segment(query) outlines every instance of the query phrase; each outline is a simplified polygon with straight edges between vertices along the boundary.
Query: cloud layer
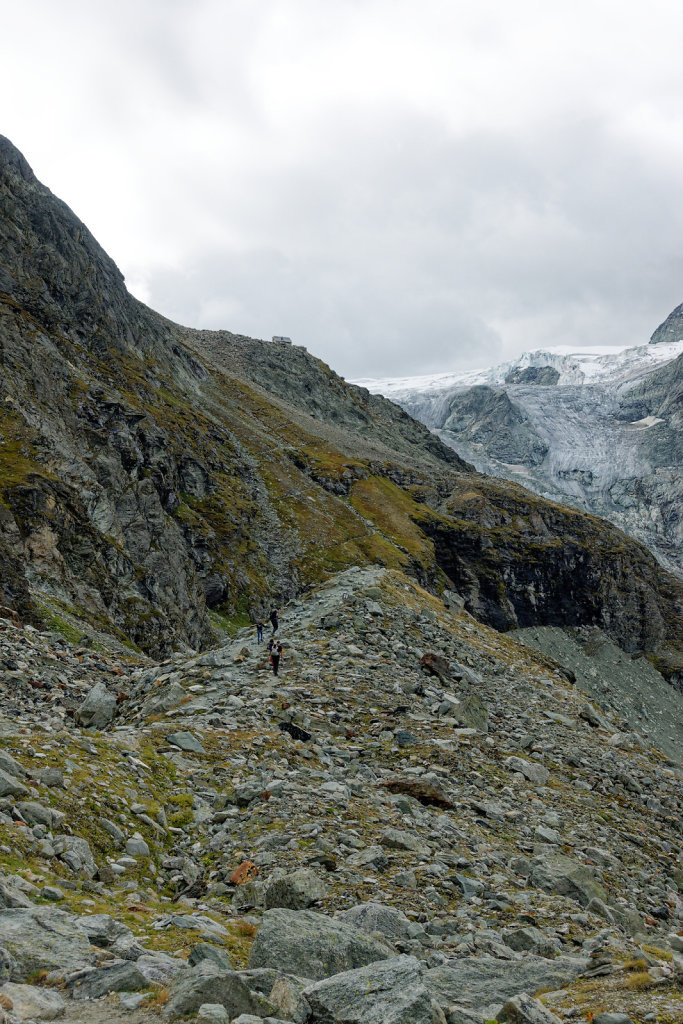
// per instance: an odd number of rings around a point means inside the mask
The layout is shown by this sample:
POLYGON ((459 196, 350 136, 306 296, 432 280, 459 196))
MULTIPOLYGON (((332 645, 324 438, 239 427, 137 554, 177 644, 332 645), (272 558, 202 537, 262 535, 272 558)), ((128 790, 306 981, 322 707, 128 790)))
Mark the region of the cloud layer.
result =
POLYGON ((678 52, 683 16, 668 0, 643 5, 599 0, 557 4, 412 0, 206 0, 135 3, 27 0, 7 15, 0 75, 5 94, 17 97, 1 128, 22 150, 40 178, 72 206, 117 261, 135 293, 168 317, 193 326, 223 328, 260 337, 287 333, 348 376, 399 374, 480 365, 541 345, 642 343, 683 296, 683 102, 683 73, 678 52))

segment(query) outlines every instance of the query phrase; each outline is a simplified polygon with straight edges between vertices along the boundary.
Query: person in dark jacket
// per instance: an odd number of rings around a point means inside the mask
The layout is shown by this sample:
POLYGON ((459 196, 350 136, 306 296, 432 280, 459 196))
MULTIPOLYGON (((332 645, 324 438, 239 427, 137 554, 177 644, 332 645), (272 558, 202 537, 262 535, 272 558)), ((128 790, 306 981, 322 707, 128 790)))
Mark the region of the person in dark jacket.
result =
POLYGON ((277 609, 273 608, 270 613, 269 619, 272 626, 273 636, 277 631, 279 623, 279 612, 277 609))
POLYGON ((257 636, 257 643, 263 642, 263 636, 264 624, 262 620, 258 620, 256 624, 257 636))
POLYGON ((274 675, 278 677, 278 673, 283 651, 282 644, 278 641, 273 647, 271 651, 270 659, 274 675))

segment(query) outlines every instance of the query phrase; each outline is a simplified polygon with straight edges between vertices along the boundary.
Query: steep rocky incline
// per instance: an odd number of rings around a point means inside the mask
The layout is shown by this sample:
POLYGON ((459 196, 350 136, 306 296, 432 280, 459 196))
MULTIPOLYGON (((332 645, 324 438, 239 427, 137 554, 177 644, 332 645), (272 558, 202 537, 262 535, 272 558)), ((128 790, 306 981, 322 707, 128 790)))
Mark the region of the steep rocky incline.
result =
MULTIPOLYGON (((633 1024, 676 1024, 683 998, 683 877, 680 697, 671 690, 674 761, 649 745, 642 718, 635 729, 605 702, 590 700, 563 666, 439 601, 402 573, 370 567, 346 570, 282 609, 283 663, 275 678, 251 629, 199 656, 177 655, 163 663, 99 654, 0 617, 0 799, 0 1002, 9 1024, 28 1018, 131 1024, 183 1018, 206 1024, 268 1024, 271 1020, 315 1024, 479 1024, 492 1020, 541 1024, 594 1019, 607 1008, 633 1024)), ((656 700, 643 693, 644 708, 654 713, 656 700)))
POLYGON ((562 509, 512 485, 480 476, 428 430, 390 402, 349 384, 304 350, 220 332, 192 331, 171 323, 130 297, 116 267, 73 213, 36 180, 22 156, 4 139, 0 143, 0 362, 0 557, 3 567, 0 602, 33 623, 47 624, 74 639, 132 645, 154 654, 182 644, 198 650, 213 642, 214 630, 242 625, 270 603, 292 597, 329 574, 354 565, 380 565, 407 572, 432 591, 457 590, 470 610, 498 628, 545 624, 598 626, 630 650, 646 650, 674 681, 681 665, 683 588, 639 546, 592 516, 562 509))

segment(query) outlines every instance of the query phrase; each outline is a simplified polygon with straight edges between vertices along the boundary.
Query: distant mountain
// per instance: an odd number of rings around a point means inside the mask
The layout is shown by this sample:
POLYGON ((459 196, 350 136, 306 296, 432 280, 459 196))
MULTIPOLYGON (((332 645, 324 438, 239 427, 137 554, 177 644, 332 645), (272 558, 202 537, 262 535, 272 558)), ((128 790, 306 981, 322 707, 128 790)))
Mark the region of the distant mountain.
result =
MULTIPOLYGON (((70 209, 36 180, 23 156, 0 137, 0 603, 27 619, 91 641, 111 637, 158 655, 182 644, 202 648, 215 641, 214 629, 235 628, 341 569, 378 564, 409 575, 434 593, 457 590, 471 614, 500 630, 536 625, 596 625, 629 651, 645 650, 675 682, 683 670, 683 583, 663 569, 646 549, 595 516, 547 502, 514 484, 481 476, 451 448, 395 404, 349 384, 302 348, 237 336, 226 331, 194 331, 170 322, 131 297, 116 266, 70 209)), ((521 448, 536 442, 518 423, 521 448)))
POLYGON ((480 471, 520 482, 549 499, 570 503, 605 517, 650 547, 665 566, 681 574, 683 566, 683 305, 656 331, 649 345, 621 349, 541 350, 523 354, 517 359, 485 370, 411 378, 359 382, 399 403, 408 413, 425 423, 480 471))

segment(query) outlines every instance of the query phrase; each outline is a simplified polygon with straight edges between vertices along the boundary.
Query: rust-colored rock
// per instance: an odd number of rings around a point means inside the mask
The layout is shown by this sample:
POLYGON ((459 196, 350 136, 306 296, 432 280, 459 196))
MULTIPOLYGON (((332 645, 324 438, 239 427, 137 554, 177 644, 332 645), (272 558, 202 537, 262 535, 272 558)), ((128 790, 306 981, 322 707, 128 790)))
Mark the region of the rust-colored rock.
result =
POLYGON ((253 862, 246 860, 239 865, 232 873, 229 879, 229 883, 236 886, 242 885, 256 878, 259 873, 259 869, 253 862))
POLYGON ((448 660, 442 656, 432 652, 427 652, 422 657, 420 661, 420 667, 430 675, 438 677, 442 682, 447 683, 452 682, 452 677, 450 671, 448 660))
POLYGON ((439 807, 443 809, 448 809, 454 806, 441 788, 433 784, 419 779, 396 778, 380 784, 392 793, 402 794, 412 797, 424 805, 439 807))

